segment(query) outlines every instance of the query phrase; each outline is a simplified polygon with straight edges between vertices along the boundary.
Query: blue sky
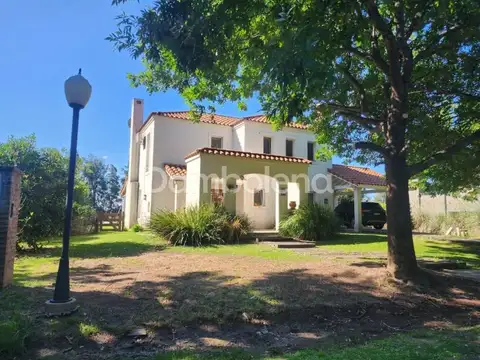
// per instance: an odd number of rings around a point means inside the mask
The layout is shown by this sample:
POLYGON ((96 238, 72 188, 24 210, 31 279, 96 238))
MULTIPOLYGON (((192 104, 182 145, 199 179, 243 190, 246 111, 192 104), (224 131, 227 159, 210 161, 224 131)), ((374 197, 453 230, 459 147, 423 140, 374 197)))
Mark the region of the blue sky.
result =
MULTIPOLYGON (((128 13, 138 12, 148 1, 133 1, 121 7, 112 7, 110 0, 59 0, 35 1, 2 0, 0 4, 0 31, 1 37, 0 68, 0 142, 4 142, 9 135, 20 136, 36 133, 38 146, 69 147, 71 123, 71 110, 66 103, 63 91, 63 84, 66 78, 77 73, 80 66, 84 75, 93 86, 92 98, 81 114, 78 147, 79 152, 84 156, 91 154, 106 158, 108 162, 120 167, 128 163, 128 134, 127 121, 129 117, 131 98, 145 98, 145 112, 188 109, 180 96, 173 91, 150 95, 142 88, 131 88, 126 77, 127 72, 139 72, 142 68, 140 61, 131 59, 128 54, 114 51, 111 43, 104 40, 116 27, 115 16, 124 10, 128 13)), ((260 104, 254 99, 248 102, 249 108, 247 113, 240 112, 234 103, 217 108, 218 113, 237 116, 253 114, 260 111, 260 104)), ((340 158, 333 161, 340 162, 340 158)))

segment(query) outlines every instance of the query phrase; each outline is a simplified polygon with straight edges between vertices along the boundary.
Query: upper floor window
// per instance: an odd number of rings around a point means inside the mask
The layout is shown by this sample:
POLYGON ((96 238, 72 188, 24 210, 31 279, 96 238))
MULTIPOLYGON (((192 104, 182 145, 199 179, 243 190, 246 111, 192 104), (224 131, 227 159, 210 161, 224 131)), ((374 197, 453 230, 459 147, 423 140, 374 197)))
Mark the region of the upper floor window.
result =
POLYGON ((213 148, 217 148, 222 149, 223 147, 223 138, 221 137, 211 137, 211 147, 213 148))
POLYGON ((315 144, 314 142, 308 142, 307 145, 307 159, 312 161, 314 160, 315 144))
POLYGON ((294 140, 287 139, 286 142, 286 156, 293 156, 293 152, 294 140))
POLYGON ((263 153, 266 154, 271 154, 272 148, 271 150, 272 140, 270 137, 264 137, 263 140, 263 153))

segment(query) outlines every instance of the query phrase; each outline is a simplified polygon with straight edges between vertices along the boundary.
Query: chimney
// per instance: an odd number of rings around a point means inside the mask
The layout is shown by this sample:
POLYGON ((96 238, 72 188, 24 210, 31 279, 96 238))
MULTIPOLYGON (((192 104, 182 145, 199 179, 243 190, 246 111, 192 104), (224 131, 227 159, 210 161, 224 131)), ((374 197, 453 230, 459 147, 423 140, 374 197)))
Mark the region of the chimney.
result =
POLYGON ((138 196, 139 159, 139 147, 137 134, 143 124, 144 108, 144 103, 143 99, 132 99, 131 116, 129 121, 130 133, 129 164, 128 169, 128 179, 125 197, 125 227, 130 228, 137 220, 138 196))
POLYGON ((131 112, 131 116, 129 121, 130 133, 129 165, 129 181, 138 181, 138 173, 139 159, 137 139, 137 134, 139 130, 143 124, 144 108, 144 101, 141 99, 133 99, 132 102, 131 112))

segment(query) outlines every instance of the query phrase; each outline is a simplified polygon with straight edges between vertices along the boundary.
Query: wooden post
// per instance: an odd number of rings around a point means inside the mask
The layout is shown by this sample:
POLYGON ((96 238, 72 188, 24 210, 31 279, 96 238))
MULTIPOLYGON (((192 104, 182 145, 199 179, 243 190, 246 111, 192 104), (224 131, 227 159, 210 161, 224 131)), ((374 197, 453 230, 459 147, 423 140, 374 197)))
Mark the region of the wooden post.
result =
POLYGON ((0 167, 0 288, 6 287, 12 283, 18 230, 18 222, 20 203, 20 193, 21 173, 16 167, 0 167))

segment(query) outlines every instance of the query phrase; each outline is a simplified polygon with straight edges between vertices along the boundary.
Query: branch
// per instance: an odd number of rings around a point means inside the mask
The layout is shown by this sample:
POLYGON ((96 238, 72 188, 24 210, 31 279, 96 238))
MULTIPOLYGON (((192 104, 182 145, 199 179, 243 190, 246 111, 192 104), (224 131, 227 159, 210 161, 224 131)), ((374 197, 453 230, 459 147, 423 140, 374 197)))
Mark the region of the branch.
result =
POLYGON ((363 52, 356 48, 349 46, 350 47, 345 47, 345 50, 354 54, 361 58, 362 58, 372 63, 378 67, 384 74, 388 76, 389 74, 389 69, 388 65, 383 58, 378 50, 373 52, 372 54, 366 53, 363 52))
POLYGON ((367 117, 362 116, 361 109, 355 107, 351 107, 333 103, 327 103, 323 106, 328 106, 333 110, 336 115, 340 115, 348 118, 357 122, 367 130, 371 132, 380 132, 379 127, 383 120, 379 119, 367 117))
POLYGON ((454 155, 459 151, 476 141, 480 140, 480 130, 477 130, 470 135, 461 139, 451 146, 443 150, 432 155, 428 158, 418 163, 411 165, 408 170, 409 174, 409 178, 425 170, 431 166, 439 162, 446 160, 454 155))
POLYGON ((368 13, 370 18, 376 27, 380 32, 382 34, 387 46, 387 50, 389 66, 389 71, 388 76, 392 84, 393 89, 395 90, 395 96, 398 97, 404 92, 404 86, 400 63, 399 45, 392 31, 390 26, 381 15, 376 4, 375 0, 364 0, 366 3, 368 13))
POLYGON ((426 86, 417 86, 412 89, 422 92, 438 94, 450 96, 453 96, 462 97, 471 101, 475 101, 480 102, 480 95, 468 93, 463 91, 460 89, 453 88, 447 89, 440 88, 436 89, 426 86))
POLYGON ((362 126, 367 130, 371 132, 379 132, 379 120, 376 119, 363 117, 358 114, 342 111, 336 111, 335 113, 342 116, 350 119, 353 120, 362 126))
POLYGON ((418 4, 418 7, 411 13, 415 13, 413 20, 411 22, 410 26, 407 30, 405 36, 406 40, 410 39, 411 35, 424 27, 426 22, 425 21, 425 17, 432 4, 432 0, 428 0, 430 1, 423 2, 418 4))
POLYGON ((387 154, 387 150, 383 147, 377 144, 370 142, 359 142, 355 143, 355 148, 358 150, 368 150, 379 153, 384 156, 387 154))
POLYGON ((361 112, 366 112, 368 103, 367 105, 366 93, 364 87, 360 83, 349 71, 346 67, 339 65, 338 66, 338 67, 345 76, 347 79, 358 92, 360 95, 360 102, 361 112))
POLYGON ((389 26, 385 21, 379 12, 374 0, 367 0, 366 3, 368 11, 369 17, 373 20, 375 25, 379 30, 385 38, 393 38, 393 34, 389 26))
POLYGON ((446 36, 451 34, 462 29, 461 25, 456 25, 438 34, 435 39, 432 40, 432 43, 423 50, 418 52, 414 59, 415 62, 425 59, 430 56, 437 52, 438 52, 439 48, 437 47, 441 44, 438 43, 446 37, 446 36))

